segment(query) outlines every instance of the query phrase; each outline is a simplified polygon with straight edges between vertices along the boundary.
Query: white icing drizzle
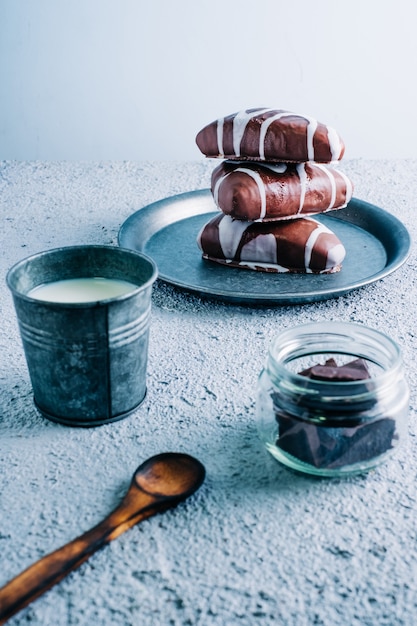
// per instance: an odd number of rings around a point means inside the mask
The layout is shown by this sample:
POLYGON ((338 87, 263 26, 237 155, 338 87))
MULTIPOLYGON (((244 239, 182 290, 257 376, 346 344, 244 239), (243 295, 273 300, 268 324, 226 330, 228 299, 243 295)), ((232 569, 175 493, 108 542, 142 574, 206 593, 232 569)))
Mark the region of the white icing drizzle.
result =
POLYGON ((327 127, 327 134, 331 153, 332 157, 332 161, 339 161, 342 150, 342 144, 340 138, 335 129, 331 127, 327 127))
POLYGON ((270 117, 263 121, 260 131, 259 142, 259 156, 261 159, 265 159, 265 140, 268 128, 274 122, 285 116, 290 116, 295 114, 288 112, 280 112, 275 115, 270 117))
POLYGON ((287 164, 285 163, 272 164, 270 163, 260 163, 259 166, 265 169, 267 169, 279 174, 285 173, 287 169, 287 164))
POLYGON ((317 162, 316 167, 317 167, 327 175, 328 179, 329 179, 331 187, 331 197, 330 202, 326 210, 330 210, 334 205, 336 200, 336 181, 333 173, 330 168, 326 167, 325 165, 319 164, 317 162))
POLYGON ((307 130, 307 140, 308 160, 313 161, 315 160, 315 155, 313 139, 314 141, 314 135, 316 131, 318 123, 316 119, 306 116, 302 116, 308 121, 307 130))
MULTIPOLYGON (((305 268, 308 273, 313 272, 310 268, 311 258, 315 243, 316 243, 319 236, 324 233, 334 235, 332 231, 324 225, 316 222, 317 226, 315 229, 310 235, 305 245, 305 268)), ((325 269, 320 273, 327 272, 340 265, 344 259, 346 252, 343 244, 337 242, 328 252, 325 269)))
POLYGON ((261 108, 254 111, 249 112, 246 110, 238 112, 235 116, 233 120, 233 143, 234 153, 236 156, 240 156, 240 147, 241 143, 246 127, 249 122, 254 116, 276 110, 269 108, 261 108))
POLYGON ((224 118, 221 118, 217 120, 217 136, 218 152, 220 156, 224 156, 223 137, 224 118))
POLYGON ((233 220, 229 215, 223 215, 218 227, 219 231, 219 240, 220 246, 225 257, 229 259, 233 259, 240 242, 242 235, 251 223, 243 220, 233 220))
POLYGON ((291 112, 281 112, 267 119, 262 123, 261 128, 259 142, 259 156, 261 159, 265 159, 265 139, 269 126, 275 121, 287 116, 292 116, 301 117, 307 120, 307 139, 308 161, 315 161, 315 156, 313 140, 318 124, 317 119, 307 116, 295 114, 291 112))
POLYGON ((299 214, 301 213, 304 205, 305 199, 307 180, 307 176, 305 168, 305 163, 300 163, 296 165, 296 169, 299 177, 300 183, 300 199, 298 213, 299 214))
POLYGON ((216 182, 213 191, 213 198, 215 202, 216 205, 219 206, 219 189, 223 181, 229 176, 231 172, 229 172, 219 177, 219 178, 216 182))
POLYGON ((238 263, 239 266, 253 270, 257 270, 258 268, 262 268, 266 270, 271 270, 277 273, 289 273, 290 269, 275 263, 251 262, 244 262, 242 261, 238 263))
MULTIPOLYGON (((287 163, 279 163, 259 162, 257 161, 254 163, 255 167, 273 171, 275 173, 281 174, 286 172, 288 167, 287 163)), ((248 163, 248 160, 229 159, 229 160, 224 161, 233 167, 237 167, 239 166, 243 167, 247 167, 248 163)))
POLYGON ((277 264, 277 246, 275 236, 272 233, 260 235, 252 239, 241 248, 240 261, 253 263, 257 261, 257 259, 262 259, 262 263, 268 263, 277 264))
POLYGON ((337 244, 329 250, 328 256, 326 262, 326 270, 330 269, 341 264, 345 257, 346 251, 342 243, 337 244))
POLYGON ((305 244, 304 262, 305 266, 307 272, 311 271, 310 266, 311 258, 314 246, 320 234, 325 233, 333 233, 327 227, 320 223, 308 220, 316 224, 316 228, 312 231, 305 244))
POLYGON ((258 188, 261 203, 259 219, 265 218, 266 212, 266 202, 267 204, 265 186, 262 180, 262 178, 258 172, 244 167, 240 167, 233 170, 236 172, 240 172, 245 174, 251 177, 255 182, 258 188))

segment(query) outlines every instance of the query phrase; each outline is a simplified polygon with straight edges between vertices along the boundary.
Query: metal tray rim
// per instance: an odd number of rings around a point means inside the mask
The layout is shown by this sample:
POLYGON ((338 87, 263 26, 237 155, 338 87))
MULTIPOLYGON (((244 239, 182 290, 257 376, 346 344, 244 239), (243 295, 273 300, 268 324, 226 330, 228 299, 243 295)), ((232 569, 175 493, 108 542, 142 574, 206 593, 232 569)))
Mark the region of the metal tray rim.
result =
MULTIPOLYGON (((384 209, 357 198, 353 198, 346 208, 330 212, 333 219, 349 222, 364 230, 381 242, 387 254, 387 263, 381 270, 362 279, 336 289, 332 286, 328 288, 314 289, 300 293, 255 293, 239 290, 233 291, 221 289, 218 285, 208 287, 191 283, 160 271, 157 278, 162 281, 198 295, 235 303, 250 304, 296 304, 313 302, 337 297, 380 280, 398 269, 408 258, 411 246, 411 239, 408 231, 403 223, 384 209), (361 227, 361 216, 366 217, 367 226, 361 227), (355 214, 356 207, 360 209, 359 214, 355 214)), ((147 253, 146 247, 151 238, 162 229, 178 221, 200 214, 209 214, 218 211, 214 204, 210 189, 199 189, 164 198, 143 207, 128 217, 119 229, 118 238, 119 246, 147 253), (141 236, 137 238, 139 224, 142 230, 141 236)), ((238 273, 250 271, 237 269, 238 273)), ((154 261, 158 266, 158 259, 154 257, 154 261)), ((230 267, 223 270, 229 272, 230 267)))

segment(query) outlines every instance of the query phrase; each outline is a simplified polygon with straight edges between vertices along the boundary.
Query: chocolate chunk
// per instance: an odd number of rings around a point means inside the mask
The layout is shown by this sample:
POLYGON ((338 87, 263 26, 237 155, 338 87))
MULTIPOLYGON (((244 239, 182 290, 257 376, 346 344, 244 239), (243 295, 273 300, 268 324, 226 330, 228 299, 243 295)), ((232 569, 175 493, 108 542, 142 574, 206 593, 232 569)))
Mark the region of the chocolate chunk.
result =
MULTIPOLYGON (((337 367, 337 364, 334 358, 330 358, 325 361, 325 366, 332 367, 337 367)), ((298 373, 303 376, 310 377, 311 372, 314 366, 299 372, 298 373)))
MULTIPOLYGON (((279 398, 277 394, 273 394, 278 430, 277 446, 301 461, 317 468, 333 469, 368 461, 379 456, 393 447, 393 443, 397 436, 395 432, 395 420, 385 417, 372 421, 365 421, 360 411, 365 411, 376 403, 375 399, 360 404, 354 403, 350 407, 345 403, 324 411, 326 422, 314 422, 315 410, 319 408, 320 401, 314 405, 300 395, 299 404, 306 407, 311 414, 311 421, 303 419, 284 413, 279 406, 279 398), (352 418, 340 417, 350 411, 355 414, 352 418), (335 409, 340 408, 340 413, 335 409)), ((359 358, 339 367, 332 357, 326 361, 324 365, 318 364, 298 373, 311 379, 327 381, 330 386, 334 382, 348 382, 365 380, 371 377, 365 360, 359 358)), ((349 403, 349 394, 343 401, 349 403)), ((323 408, 320 413, 323 418, 323 408)))
POLYGON ((393 442, 396 438, 395 431, 395 421, 391 418, 384 418, 373 422, 364 424, 354 429, 344 429, 341 434, 338 440, 337 452, 334 456, 334 460, 329 461, 327 467, 332 468, 343 467, 343 466, 374 458, 393 448, 393 442))
POLYGON ((340 382, 350 382, 364 380, 370 378, 369 370, 364 359, 359 358, 344 365, 338 366, 335 360, 333 358, 326 360, 325 365, 317 364, 299 373, 301 375, 306 376, 312 379, 317 380, 340 382))
POLYGON ((301 421, 281 413, 276 415, 279 426, 278 447, 300 460, 317 468, 338 468, 348 465, 369 460, 382 454, 393 447, 392 443, 395 435, 395 421, 390 418, 385 418, 353 428, 347 428, 327 427, 301 421))
POLYGON ((279 427, 279 435, 277 444, 281 449, 302 461, 318 468, 325 467, 334 459, 334 453, 337 443, 337 429, 331 428, 322 428, 313 423, 309 423, 295 419, 280 412, 277 416, 279 427))

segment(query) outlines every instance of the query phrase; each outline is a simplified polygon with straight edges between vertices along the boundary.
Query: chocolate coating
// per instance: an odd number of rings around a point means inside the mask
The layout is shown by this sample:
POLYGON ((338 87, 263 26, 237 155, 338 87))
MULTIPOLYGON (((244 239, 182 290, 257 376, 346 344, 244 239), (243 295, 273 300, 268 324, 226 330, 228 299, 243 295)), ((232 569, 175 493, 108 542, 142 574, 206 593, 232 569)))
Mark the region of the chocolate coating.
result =
POLYGON ((331 273, 339 270, 345 255, 345 249, 336 235, 322 224, 312 218, 305 218, 276 222, 247 222, 233 219, 221 212, 203 226, 198 236, 197 241, 203 254, 203 258, 231 266, 260 271, 310 273, 331 273))
POLYGON ((320 213, 345 207, 352 197, 353 186, 349 178, 337 169, 325 165, 309 163, 272 165, 252 162, 239 162, 227 160, 219 164, 212 173, 211 188, 215 202, 222 212, 236 219, 247 220, 279 220, 320 213))
POLYGON ((311 117, 292 113, 281 109, 253 108, 217 119, 200 130, 196 137, 196 143, 203 154, 211 158, 243 159, 277 162, 302 162, 311 161, 326 163, 340 160, 343 156, 345 148, 342 140, 333 128, 318 121, 311 117))

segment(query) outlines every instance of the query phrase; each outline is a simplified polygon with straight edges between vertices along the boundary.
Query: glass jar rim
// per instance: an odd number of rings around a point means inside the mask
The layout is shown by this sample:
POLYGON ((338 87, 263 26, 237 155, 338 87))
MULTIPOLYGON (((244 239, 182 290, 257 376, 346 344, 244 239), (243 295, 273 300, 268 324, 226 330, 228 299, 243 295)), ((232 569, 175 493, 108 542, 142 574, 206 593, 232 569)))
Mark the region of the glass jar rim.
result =
MULTIPOLYGON (((374 375, 370 379, 366 379, 367 384, 379 388, 392 383, 402 366, 402 357, 400 348, 395 341, 380 331, 358 323, 333 322, 317 322, 302 324, 283 331, 274 338, 270 347, 267 360, 267 368, 271 375, 279 379, 284 379, 295 385, 300 384, 304 387, 306 383, 306 377, 287 368, 286 364, 295 359, 315 354, 319 355, 329 353, 347 355, 373 362, 381 367, 382 371, 374 375)), ((332 382, 331 388, 337 396, 338 389, 342 386, 345 392, 350 389, 353 394, 363 392, 363 381, 354 381, 332 382)), ((329 389, 329 382, 308 378, 308 384, 311 390, 316 390, 319 394, 321 389, 329 389)))

